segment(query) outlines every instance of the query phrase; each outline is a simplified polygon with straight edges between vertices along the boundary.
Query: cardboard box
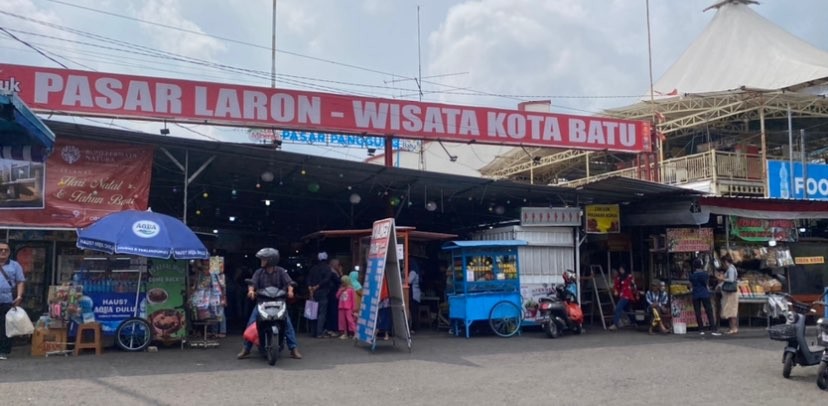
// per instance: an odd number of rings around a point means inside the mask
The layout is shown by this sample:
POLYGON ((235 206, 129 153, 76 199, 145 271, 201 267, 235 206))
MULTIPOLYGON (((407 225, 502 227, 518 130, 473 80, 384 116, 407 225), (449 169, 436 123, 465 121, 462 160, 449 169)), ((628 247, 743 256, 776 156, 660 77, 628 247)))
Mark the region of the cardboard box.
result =
POLYGON ((67 348, 67 328, 57 328, 53 329, 42 327, 37 327, 33 333, 32 338, 32 345, 31 352, 32 356, 42 357, 46 355, 46 353, 54 351, 65 351, 67 348))

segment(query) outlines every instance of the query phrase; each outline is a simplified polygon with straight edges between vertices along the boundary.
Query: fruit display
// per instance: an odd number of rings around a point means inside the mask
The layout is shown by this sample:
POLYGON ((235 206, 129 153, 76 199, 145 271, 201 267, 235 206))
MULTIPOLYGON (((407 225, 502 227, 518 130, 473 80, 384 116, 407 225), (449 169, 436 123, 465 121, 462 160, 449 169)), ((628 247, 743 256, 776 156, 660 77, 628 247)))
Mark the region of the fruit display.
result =
POLYGON ((670 285, 670 295, 683 295, 690 294, 691 290, 689 284, 680 282, 675 282, 670 285))

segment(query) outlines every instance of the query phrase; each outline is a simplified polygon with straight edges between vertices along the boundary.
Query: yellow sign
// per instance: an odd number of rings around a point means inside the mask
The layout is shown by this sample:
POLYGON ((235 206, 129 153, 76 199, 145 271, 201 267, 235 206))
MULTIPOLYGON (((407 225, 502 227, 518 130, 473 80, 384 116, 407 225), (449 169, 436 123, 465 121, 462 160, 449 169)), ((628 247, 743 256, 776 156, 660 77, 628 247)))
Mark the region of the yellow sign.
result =
POLYGON ((796 265, 801 265, 820 264, 824 264, 824 257, 822 256, 817 256, 815 257, 795 257, 794 260, 796 265))
POLYGON ((611 204, 609 205, 587 205, 585 210, 586 216, 586 232, 595 234, 620 233, 620 209, 618 204, 611 204))

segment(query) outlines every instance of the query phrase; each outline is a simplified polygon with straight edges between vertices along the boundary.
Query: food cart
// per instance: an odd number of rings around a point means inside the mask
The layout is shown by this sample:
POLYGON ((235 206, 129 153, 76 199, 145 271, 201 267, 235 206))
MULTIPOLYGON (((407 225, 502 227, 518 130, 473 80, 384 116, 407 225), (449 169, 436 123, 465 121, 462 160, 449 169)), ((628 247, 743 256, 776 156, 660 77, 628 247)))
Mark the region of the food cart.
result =
POLYGON ((450 289, 453 293, 448 294, 449 314, 456 335, 460 335, 459 323, 463 324, 468 339, 470 327, 473 322, 487 320, 494 333, 503 337, 509 337, 518 333, 523 319, 522 315, 518 251, 518 247, 528 245, 524 240, 488 240, 486 241, 454 241, 444 244, 443 249, 451 253, 450 272, 452 276, 450 289))

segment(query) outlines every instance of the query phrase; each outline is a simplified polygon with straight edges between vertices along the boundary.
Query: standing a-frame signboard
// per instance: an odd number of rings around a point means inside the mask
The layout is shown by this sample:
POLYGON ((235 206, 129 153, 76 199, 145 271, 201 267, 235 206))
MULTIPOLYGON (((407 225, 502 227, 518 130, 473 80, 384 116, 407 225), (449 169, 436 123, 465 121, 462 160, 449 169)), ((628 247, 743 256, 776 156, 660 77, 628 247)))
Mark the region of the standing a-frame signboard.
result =
POLYGON ((376 347, 376 330, 383 279, 387 284, 395 339, 404 338, 410 351, 412 346, 404 297, 400 263, 397 253, 397 247, 395 223, 393 218, 374 221, 369 251, 367 257, 367 264, 363 287, 363 299, 357 323, 357 340, 370 344, 373 352, 376 347))

